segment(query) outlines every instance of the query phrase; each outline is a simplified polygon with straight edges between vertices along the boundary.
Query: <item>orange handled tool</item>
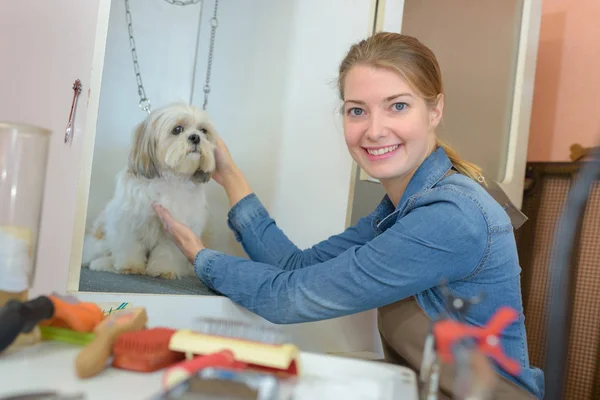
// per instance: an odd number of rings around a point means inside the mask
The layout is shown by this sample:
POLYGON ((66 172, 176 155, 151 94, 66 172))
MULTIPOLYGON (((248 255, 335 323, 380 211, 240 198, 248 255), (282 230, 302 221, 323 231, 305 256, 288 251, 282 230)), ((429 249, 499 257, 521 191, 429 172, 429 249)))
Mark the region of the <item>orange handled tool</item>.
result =
POLYGON ((502 307, 494 314, 486 326, 482 327, 471 326, 449 319, 439 321, 434 324, 433 331, 434 336, 438 353, 444 362, 453 362, 453 347, 461 341, 465 339, 473 339, 475 342, 475 347, 484 354, 491 357, 505 370, 513 376, 519 374, 521 368, 519 363, 505 355, 501 347, 500 340, 500 333, 509 325, 518 318, 517 312, 513 309, 509 307, 502 307))

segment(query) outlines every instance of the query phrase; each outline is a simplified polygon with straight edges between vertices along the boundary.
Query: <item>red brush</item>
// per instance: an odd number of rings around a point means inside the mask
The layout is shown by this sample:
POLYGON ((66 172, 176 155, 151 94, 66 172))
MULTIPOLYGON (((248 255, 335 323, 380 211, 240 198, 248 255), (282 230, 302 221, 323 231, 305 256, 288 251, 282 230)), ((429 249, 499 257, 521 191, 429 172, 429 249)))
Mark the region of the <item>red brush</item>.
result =
POLYGON ((173 351, 169 349, 169 341, 176 330, 168 328, 157 327, 143 330, 125 333, 119 336, 116 341, 113 348, 113 358, 112 367, 139 372, 152 372, 182 361, 185 357, 184 353, 173 351))

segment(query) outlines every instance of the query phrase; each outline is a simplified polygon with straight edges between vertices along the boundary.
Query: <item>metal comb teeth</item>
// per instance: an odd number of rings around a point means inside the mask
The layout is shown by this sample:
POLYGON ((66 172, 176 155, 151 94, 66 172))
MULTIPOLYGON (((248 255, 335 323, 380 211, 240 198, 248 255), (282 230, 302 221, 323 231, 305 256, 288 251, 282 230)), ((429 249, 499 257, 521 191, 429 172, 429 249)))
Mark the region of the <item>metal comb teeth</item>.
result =
POLYGON ((202 334, 226 337, 277 345, 287 343, 291 343, 289 336, 284 333, 281 329, 264 325, 257 325, 225 319, 211 318, 199 318, 195 320, 194 331, 202 334))

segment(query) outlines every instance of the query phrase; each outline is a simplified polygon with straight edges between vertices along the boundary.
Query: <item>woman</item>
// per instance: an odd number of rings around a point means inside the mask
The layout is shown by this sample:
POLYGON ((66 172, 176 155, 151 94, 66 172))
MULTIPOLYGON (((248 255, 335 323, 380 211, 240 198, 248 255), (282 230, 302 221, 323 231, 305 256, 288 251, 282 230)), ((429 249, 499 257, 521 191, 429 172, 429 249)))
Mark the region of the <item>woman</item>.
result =
MULTIPOLYGON (((439 285, 444 279, 451 294, 463 297, 477 297, 483 289, 485 296, 481 303, 470 308, 466 315, 467 322, 483 326, 500 306, 509 305, 519 312, 519 319, 503 332, 501 340, 505 354, 521 363, 522 372, 514 378, 500 368, 497 391, 513 398, 543 398, 543 372, 529 365, 520 286, 520 269, 511 221, 503 209, 478 182, 482 180, 480 168, 460 158, 436 138, 435 130, 442 117, 444 102, 440 69, 433 53, 414 38, 394 33, 379 33, 352 46, 339 68, 338 85, 342 106, 345 140, 353 159, 371 176, 380 180, 387 195, 373 212, 345 231, 304 250, 298 249, 276 225, 251 189, 222 142, 217 147, 217 169, 213 177, 226 190, 231 206, 227 222, 252 260, 226 255, 209 249, 183 224, 172 219, 168 211, 156 204, 155 210, 179 247, 193 263, 198 276, 205 284, 253 312, 275 323, 295 323, 328 319, 377 308, 380 332, 387 360, 405 363, 415 369, 419 368, 425 337, 431 321, 444 309, 443 296, 439 285)), ((442 389, 451 392, 451 376, 444 372, 441 381, 442 389)))

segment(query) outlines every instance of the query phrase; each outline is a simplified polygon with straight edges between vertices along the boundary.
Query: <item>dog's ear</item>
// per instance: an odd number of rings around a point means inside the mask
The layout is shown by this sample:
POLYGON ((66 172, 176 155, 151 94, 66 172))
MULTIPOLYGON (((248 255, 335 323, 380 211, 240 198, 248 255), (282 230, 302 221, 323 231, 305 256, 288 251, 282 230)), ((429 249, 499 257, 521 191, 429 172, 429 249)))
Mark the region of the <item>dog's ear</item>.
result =
POLYGON ((138 125, 134 131, 133 146, 130 153, 129 162, 129 170, 136 176, 142 176, 149 179, 155 178, 159 176, 158 168, 155 161, 156 157, 156 140, 149 130, 149 118, 146 118, 143 122, 138 125))
POLYGON ((212 177, 212 173, 203 171, 204 170, 198 169, 194 174, 191 179, 196 183, 204 183, 208 182, 211 178, 212 177))

